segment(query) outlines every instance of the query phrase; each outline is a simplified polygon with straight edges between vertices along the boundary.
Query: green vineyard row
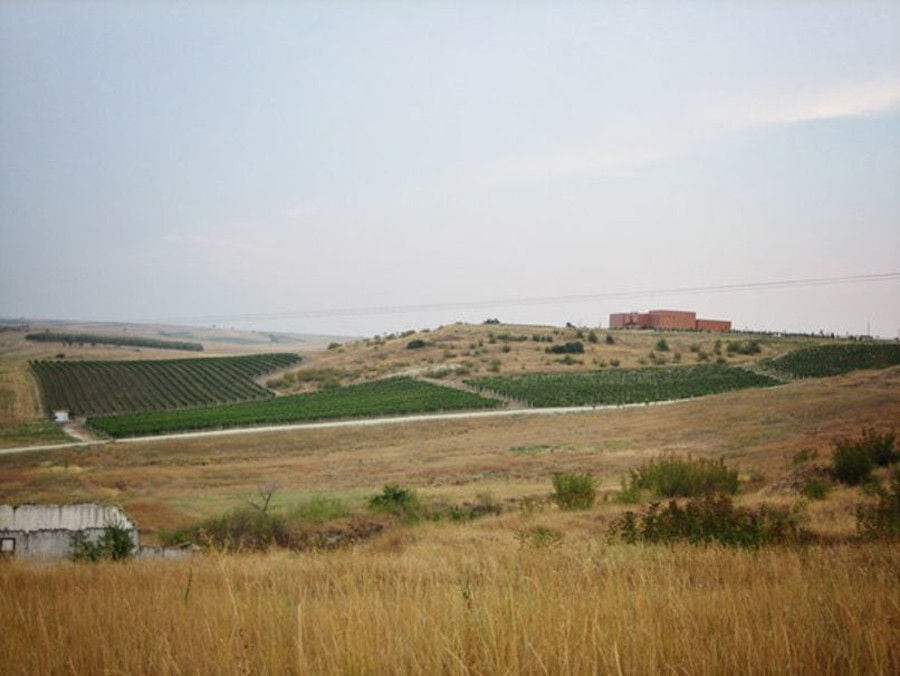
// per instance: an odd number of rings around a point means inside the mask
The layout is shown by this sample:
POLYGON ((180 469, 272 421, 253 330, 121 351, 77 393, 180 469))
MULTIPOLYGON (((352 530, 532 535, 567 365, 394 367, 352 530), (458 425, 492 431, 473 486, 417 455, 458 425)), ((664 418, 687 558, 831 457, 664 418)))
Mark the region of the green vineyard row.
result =
POLYGON ((35 361, 30 364, 39 382, 46 410, 66 409, 74 415, 99 415, 111 413, 139 412, 207 406, 217 404, 265 399, 273 396, 272 392, 254 382, 255 378, 300 362, 298 354, 274 353, 236 357, 117 361, 35 361))
POLYGON ((777 380, 742 369, 719 364, 706 364, 687 367, 620 369, 584 374, 531 374, 512 376, 483 377, 466 381, 480 390, 497 393, 540 407, 591 405, 613 405, 688 398, 750 387, 763 387, 777 384, 777 380))
POLYGON ((311 393, 286 396, 262 401, 194 409, 89 418, 88 426, 114 437, 159 434, 169 432, 254 425, 280 424, 315 420, 429 412, 458 409, 475 409, 498 406, 501 402, 467 392, 422 382, 406 377, 399 377, 311 393))
POLYGON ((868 343, 821 345, 803 348, 779 357, 763 360, 763 365, 776 371, 792 377, 825 377, 838 375, 861 369, 880 369, 900 365, 900 343, 868 343))

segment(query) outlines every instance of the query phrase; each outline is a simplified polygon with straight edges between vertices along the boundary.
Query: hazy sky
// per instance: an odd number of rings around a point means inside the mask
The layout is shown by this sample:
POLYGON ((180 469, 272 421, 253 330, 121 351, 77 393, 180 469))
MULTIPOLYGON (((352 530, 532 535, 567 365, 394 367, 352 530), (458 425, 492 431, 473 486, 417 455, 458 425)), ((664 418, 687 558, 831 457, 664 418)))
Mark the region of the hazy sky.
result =
POLYGON ((604 325, 610 312, 667 307, 694 309, 702 316, 732 319, 738 328, 874 333, 894 338, 900 329, 900 279, 865 283, 469 308, 434 308, 400 313, 303 316, 310 311, 458 303, 900 272, 900 2, 310 2, 7 2, 0 2, 0 316, 150 321, 190 318, 199 323, 342 334, 369 334, 494 317, 507 321, 604 325), (278 315, 270 319, 242 320, 244 315, 278 315))

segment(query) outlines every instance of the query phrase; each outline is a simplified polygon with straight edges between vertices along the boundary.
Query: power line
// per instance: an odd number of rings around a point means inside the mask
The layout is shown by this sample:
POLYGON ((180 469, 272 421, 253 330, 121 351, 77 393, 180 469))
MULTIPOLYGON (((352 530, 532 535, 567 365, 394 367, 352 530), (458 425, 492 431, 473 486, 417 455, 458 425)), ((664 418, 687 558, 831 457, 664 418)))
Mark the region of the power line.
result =
POLYGON ((701 293, 723 293, 771 289, 852 284, 895 280, 900 279, 900 272, 890 272, 848 276, 811 278, 701 286, 619 291, 544 297, 527 297, 493 300, 344 308, 301 310, 271 313, 195 316, 167 318, 154 320, 159 322, 220 323, 308 318, 349 317, 412 313, 425 311, 474 309, 504 307, 517 307, 605 300, 639 298, 650 296, 685 295, 701 293))

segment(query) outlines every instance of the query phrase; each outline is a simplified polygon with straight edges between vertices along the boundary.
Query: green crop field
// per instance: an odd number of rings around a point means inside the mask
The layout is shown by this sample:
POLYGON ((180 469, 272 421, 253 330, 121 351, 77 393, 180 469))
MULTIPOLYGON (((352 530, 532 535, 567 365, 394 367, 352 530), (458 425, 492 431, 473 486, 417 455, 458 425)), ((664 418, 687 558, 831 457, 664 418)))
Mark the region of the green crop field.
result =
POLYGON ((696 366, 610 370, 587 374, 533 374, 476 378, 467 382, 479 389, 504 395, 541 407, 588 405, 613 405, 687 398, 751 387, 771 386, 778 383, 774 379, 739 368, 718 364, 696 366))
POLYGON ((88 426, 114 437, 158 434, 167 432, 252 425, 279 424, 314 420, 428 412, 456 409, 472 409, 498 406, 500 402, 468 392, 421 382, 405 376, 305 394, 291 395, 263 401, 184 410, 89 418, 88 426))
POLYGON ((862 369, 877 369, 900 365, 900 343, 866 343, 821 345, 803 348, 779 357, 763 360, 763 364, 777 371, 793 377, 827 377, 862 369))
POLYGON ((287 352, 237 357, 123 361, 35 361, 30 364, 39 382, 45 410, 66 409, 76 415, 98 415, 110 413, 137 412, 207 406, 214 404, 271 398, 274 393, 255 383, 253 379, 301 361, 299 356, 287 352))

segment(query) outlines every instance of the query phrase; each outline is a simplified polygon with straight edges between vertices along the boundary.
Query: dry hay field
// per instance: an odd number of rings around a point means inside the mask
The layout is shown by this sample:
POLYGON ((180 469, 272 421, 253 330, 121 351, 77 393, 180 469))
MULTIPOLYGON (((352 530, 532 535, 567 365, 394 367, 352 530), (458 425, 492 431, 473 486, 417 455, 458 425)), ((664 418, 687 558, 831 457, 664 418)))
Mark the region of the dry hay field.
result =
MULTIPOLYGON (((336 547, 258 552, 212 550, 177 560, 152 559, 100 564, 0 561, 0 650, 4 673, 622 673, 707 673, 894 674, 900 672, 899 618, 900 546, 894 541, 862 542, 857 536, 856 507, 875 499, 864 488, 835 485, 822 501, 802 496, 797 485, 798 455, 811 460, 804 467, 828 463, 835 438, 857 436, 864 427, 888 428, 900 421, 900 367, 720 394, 672 404, 551 416, 461 420, 100 445, 0 457, 0 503, 100 500, 119 503, 139 522, 144 542, 259 500, 260 486, 275 489, 271 510, 282 511, 320 499, 342 504, 336 547), (664 454, 723 460, 739 471, 738 506, 774 505, 793 509, 812 539, 748 549, 713 545, 630 545, 608 538, 609 525, 629 508, 615 499, 629 470, 664 454), (410 488, 426 503, 460 505, 489 502, 500 511, 474 520, 409 521, 367 513, 367 500, 388 483, 410 488), (589 473, 598 480, 598 501, 587 511, 563 511, 547 499, 557 472, 589 473), (352 543, 339 538, 365 521, 379 526, 352 543)), ((313 353, 310 368, 384 351, 391 370, 409 358, 408 335, 377 347, 363 342, 313 353)), ((535 350, 515 356, 523 340, 498 357, 532 359, 536 370, 549 355, 535 350)), ((618 350, 626 340, 656 341, 656 335, 616 334, 618 350)), ((425 359, 443 360, 445 347, 422 347, 425 359)), ((714 341, 713 337, 669 336, 671 351, 679 340, 714 341)), ((633 345, 634 364, 650 348, 633 345)), ((509 327, 448 327, 500 331, 509 327)), ((765 357, 783 349, 766 345, 765 357)))

